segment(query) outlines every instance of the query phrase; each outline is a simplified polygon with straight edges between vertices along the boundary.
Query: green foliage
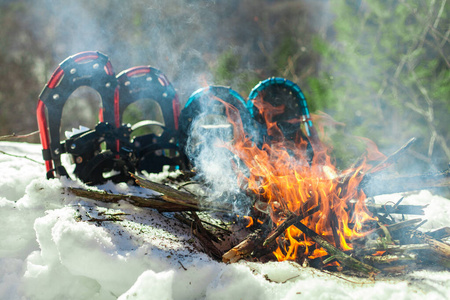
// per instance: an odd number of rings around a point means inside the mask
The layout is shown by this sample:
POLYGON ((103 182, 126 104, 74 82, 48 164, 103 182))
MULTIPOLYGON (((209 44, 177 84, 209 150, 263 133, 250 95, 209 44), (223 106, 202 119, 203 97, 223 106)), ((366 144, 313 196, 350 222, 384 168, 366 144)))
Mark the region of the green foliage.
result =
MULTIPOLYGON (((248 94, 251 89, 259 80, 255 73, 251 70, 244 68, 241 56, 237 55, 231 49, 224 52, 218 57, 217 64, 213 69, 214 77, 214 85, 223 85, 230 86, 234 89, 238 91, 243 91, 248 94)), ((242 93, 243 97, 246 94, 242 93)))
POLYGON ((322 55, 323 70, 317 78, 309 80, 310 86, 317 96, 324 98, 325 105, 334 104, 326 107, 338 121, 345 122, 349 134, 365 136, 374 140, 386 154, 399 146, 415 135, 419 141, 415 146, 415 150, 442 169, 450 158, 447 141, 450 139, 448 115, 450 111, 449 88, 450 65, 448 61, 450 46, 445 34, 449 26, 448 14, 450 10, 448 5, 444 6, 445 1, 356 1, 338 0, 330 2, 335 16, 333 26, 335 38, 327 46, 324 40, 317 39, 314 44, 315 50, 322 55))
POLYGON ((293 57, 296 53, 297 51, 296 47, 297 47, 295 40, 290 36, 286 36, 284 37, 283 37, 279 45, 275 48, 274 53, 274 64, 275 70, 283 70, 288 64, 288 60, 293 57))
POLYGON ((232 50, 230 49, 221 54, 218 58, 216 68, 214 69, 214 73, 216 81, 220 84, 225 84, 233 80, 237 74, 239 67, 240 58, 238 55, 234 54, 232 50))

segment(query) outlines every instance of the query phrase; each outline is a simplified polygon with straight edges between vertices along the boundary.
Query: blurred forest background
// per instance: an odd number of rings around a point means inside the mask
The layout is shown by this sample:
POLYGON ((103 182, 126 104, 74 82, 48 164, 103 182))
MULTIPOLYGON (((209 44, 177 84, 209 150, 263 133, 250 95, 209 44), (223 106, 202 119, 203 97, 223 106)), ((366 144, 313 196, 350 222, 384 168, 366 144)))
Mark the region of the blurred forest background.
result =
MULTIPOLYGON (((305 93, 311 110, 319 115, 327 125, 326 132, 333 144, 338 165, 346 166, 364 151, 364 143, 353 136, 365 137, 374 141, 383 153, 390 154, 413 136, 418 139, 401 166, 409 172, 446 169, 450 158, 450 6, 447 0, 225 0, 132 0, 128 1, 110 0, 61 0, 0 0, 0 135, 23 134, 37 130, 35 113, 38 97, 45 84, 60 62, 69 56, 81 51, 98 50, 109 56, 116 73, 137 65, 152 65, 166 74, 178 91, 183 104, 195 89, 210 84, 229 85, 245 98, 256 83, 271 76, 285 77, 297 83, 305 93), (331 116, 334 120, 324 116, 321 112, 331 116)), ((66 116, 78 125, 89 115, 95 116, 94 109, 85 102, 74 101, 75 105, 66 116)), ((37 134, 28 141, 39 142, 37 134)))

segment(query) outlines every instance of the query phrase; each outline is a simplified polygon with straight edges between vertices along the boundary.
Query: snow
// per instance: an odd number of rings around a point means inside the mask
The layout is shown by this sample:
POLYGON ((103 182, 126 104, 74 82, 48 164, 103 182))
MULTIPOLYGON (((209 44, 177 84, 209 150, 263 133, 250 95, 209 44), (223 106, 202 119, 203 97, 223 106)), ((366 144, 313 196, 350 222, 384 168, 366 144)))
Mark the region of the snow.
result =
MULTIPOLYGON (((67 180, 45 180, 45 168, 41 163, 41 145, 7 142, 0 142, 0 150, 19 157, 0 154, 0 299, 225 299, 423 299, 448 299, 450 292, 450 272, 434 267, 398 276, 379 276, 374 279, 360 278, 328 273, 288 262, 255 263, 245 262, 230 264, 215 262, 197 250, 195 241, 187 228, 182 227, 172 219, 171 214, 160 214, 150 209, 137 208, 124 202, 117 204, 101 204, 69 194, 63 187, 81 185, 67 180), (115 217, 123 221, 107 222, 88 222, 92 218, 102 218, 115 217)), ((425 210, 428 221, 422 228, 427 230, 450 225, 450 201, 426 191, 406 196, 402 204, 429 204, 425 210)), ((123 192, 133 189, 123 184, 113 186, 109 184, 108 188, 123 192)), ((400 195, 389 195, 376 199, 382 202, 399 200, 400 195)))

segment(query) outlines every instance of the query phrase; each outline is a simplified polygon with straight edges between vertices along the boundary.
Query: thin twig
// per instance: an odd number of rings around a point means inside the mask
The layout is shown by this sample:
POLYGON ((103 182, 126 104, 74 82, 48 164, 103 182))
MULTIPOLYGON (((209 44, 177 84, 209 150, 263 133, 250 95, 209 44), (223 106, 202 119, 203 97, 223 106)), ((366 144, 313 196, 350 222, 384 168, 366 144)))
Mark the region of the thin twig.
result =
POLYGON ((320 270, 322 272, 327 274, 338 278, 349 282, 351 283, 364 285, 365 284, 372 284, 373 282, 368 283, 362 282, 358 282, 350 280, 338 275, 333 273, 326 270, 322 270, 324 269, 320 270))
POLYGON ((39 133, 39 131, 35 131, 30 133, 22 135, 16 135, 16 133, 10 134, 11 135, 0 136, 0 141, 2 141, 7 140, 12 138, 16 139, 25 138, 35 135, 39 133))
POLYGON ((415 136, 408 141, 408 142, 395 152, 377 165, 367 171, 367 174, 373 173, 377 172, 391 164, 396 161, 403 152, 405 152, 416 140, 415 136))
POLYGON ((37 161, 26 156, 24 156, 16 155, 5 152, 1 150, 0 149, 0 153, 5 155, 13 157, 26 159, 38 164, 43 165, 45 164, 42 162, 37 161))
POLYGON ((301 221, 307 217, 319 211, 321 206, 317 206, 304 213, 302 213, 298 215, 293 215, 288 219, 281 224, 267 237, 263 243, 263 246, 266 246, 274 242, 278 236, 282 234, 284 231, 295 223, 301 221))

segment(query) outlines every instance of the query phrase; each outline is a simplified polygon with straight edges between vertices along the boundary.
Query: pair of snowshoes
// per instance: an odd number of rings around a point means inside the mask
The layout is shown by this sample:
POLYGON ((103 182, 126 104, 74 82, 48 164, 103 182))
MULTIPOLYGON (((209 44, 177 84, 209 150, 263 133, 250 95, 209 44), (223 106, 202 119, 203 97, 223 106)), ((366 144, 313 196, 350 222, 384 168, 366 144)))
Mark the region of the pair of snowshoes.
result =
POLYGON ((295 83, 283 78, 270 78, 261 82, 253 88, 246 100, 231 88, 223 86, 211 86, 200 89, 192 94, 181 112, 179 99, 175 89, 162 72, 150 66, 139 66, 123 71, 116 76, 108 57, 100 52, 90 51, 76 54, 63 61, 55 71, 39 96, 37 116, 43 152, 48 178, 63 176, 70 177, 61 160, 61 155, 65 153, 69 154, 75 166, 73 174, 85 183, 96 185, 111 180, 115 182, 124 182, 130 179, 130 173, 141 172, 157 173, 162 171, 164 165, 185 169, 195 165, 192 158, 198 156, 204 146, 211 143, 211 138, 226 140, 232 140, 236 122, 240 122, 243 131, 253 137, 258 145, 277 138, 272 132, 267 122, 275 122, 285 139, 307 141, 309 156, 313 155, 310 144, 318 138, 312 123, 305 98, 301 90, 295 83), (82 130, 73 132, 62 142, 60 138, 62 111, 72 92, 85 85, 95 90, 101 98, 101 107, 98 114, 99 122, 93 129, 86 128, 82 130), (153 119, 138 120, 133 126, 123 122, 123 113, 132 103, 153 100, 158 104, 163 121, 159 122, 153 119), (159 133, 136 134, 141 129, 149 126, 160 127, 159 133), (232 116, 233 114, 239 116, 234 121, 232 116))
POLYGON ((61 154, 66 153, 70 154, 75 165, 74 174, 84 182, 92 185, 101 184, 108 180, 119 182, 130 180, 129 173, 137 171, 160 172, 163 165, 178 165, 183 160, 179 153, 175 153, 177 148, 175 143, 176 133, 178 129, 179 101, 176 91, 163 73, 149 66, 139 66, 124 71, 116 76, 108 57, 100 52, 89 51, 76 54, 63 61, 55 71, 39 96, 37 111, 38 124, 48 178, 63 176, 69 176, 61 161, 61 154), (99 113, 99 123, 95 128, 75 133, 66 140, 61 142, 60 137, 61 118, 64 106, 72 93, 81 86, 86 86, 95 90, 101 98, 101 107, 99 113), (129 105, 143 99, 151 99, 157 102, 162 112, 164 123, 153 121, 140 122, 132 126, 122 123, 123 112, 129 105), (133 132, 144 126, 160 126, 163 131, 162 135, 151 134, 133 137, 133 132))
POLYGON ((271 144, 278 141, 283 142, 289 141, 304 148, 304 155, 310 163, 314 154, 312 144, 318 141, 317 133, 313 125, 305 97, 298 85, 284 78, 272 77, 260 82, 251 91, 247 100, 231 88, 223 86, 209 86, 198 90, 191 95, 180 115, 179 137, 182 145, 189 157, 197 157, 202 150, 216 139, 230 142, 233 138, 233 131, 235 126, 242 128, 245 134, 249 134, 256 145, 261 146, 265 143, 271 144), (232 116, 238 114, 237 119, 232 116))

